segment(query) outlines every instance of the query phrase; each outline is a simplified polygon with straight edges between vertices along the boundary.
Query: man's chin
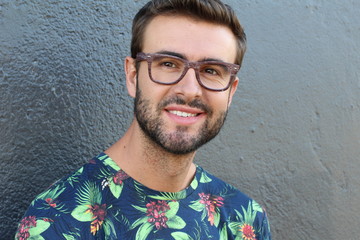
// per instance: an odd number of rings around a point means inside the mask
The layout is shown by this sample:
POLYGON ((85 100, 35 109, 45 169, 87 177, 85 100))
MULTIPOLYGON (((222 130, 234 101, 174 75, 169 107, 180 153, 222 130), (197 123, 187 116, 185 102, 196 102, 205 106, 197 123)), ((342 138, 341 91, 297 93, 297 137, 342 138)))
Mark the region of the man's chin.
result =
MULTIPOLYGON (((182 137, 183 138, 179 138, 179 136, 167 136, 167 140, 162 139, 161 143, 157 142, 165 151, 177 155, 186 155, 194 152, 200 147, 207 142, 201 139, 194 137, 192 138, 188 136, 186 138, 182 137)), ((176 134, 179 135, 179 133, 176 134)))
POLYGON ((169 153, 174 155, 181 156, 188 155, 194 153, 197 149, 197 148, 195 149, 191 147, 192 148, 178 148, 162 146, 163 150, 164 150, 169 153))

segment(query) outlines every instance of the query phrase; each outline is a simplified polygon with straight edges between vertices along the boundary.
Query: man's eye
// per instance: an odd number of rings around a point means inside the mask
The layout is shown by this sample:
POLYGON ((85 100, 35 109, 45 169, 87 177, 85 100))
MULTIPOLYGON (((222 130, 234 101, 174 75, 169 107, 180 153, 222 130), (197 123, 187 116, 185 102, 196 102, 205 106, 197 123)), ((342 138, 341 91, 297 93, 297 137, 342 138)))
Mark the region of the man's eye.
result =
POLYGON ((214 69, 210 68, 207 68, 203 71, 206 73, 212 75, 219 75, 218 71, 214 69))
POLYGON ((163 62, 162 65, 166 67, 173 68, 177 67, 176 66, 176 64, 172 62, 163 62))

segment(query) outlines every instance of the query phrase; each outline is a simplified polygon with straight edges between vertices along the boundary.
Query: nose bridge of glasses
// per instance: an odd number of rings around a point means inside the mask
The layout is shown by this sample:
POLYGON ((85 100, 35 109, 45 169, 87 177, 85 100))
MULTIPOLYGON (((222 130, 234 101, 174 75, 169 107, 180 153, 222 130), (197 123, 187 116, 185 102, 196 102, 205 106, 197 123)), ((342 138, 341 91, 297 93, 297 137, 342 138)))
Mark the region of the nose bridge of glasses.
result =
POLYGON ((193 69, 194 71, 195 77, 200 84, 199 73, 199 63, 197 62, 186 62, 186 65, 184 69, 183 76, 184 78, 187 73, 188 73, 190 69, 193 69))
POLYGON ((186 66, 187 64, 186 68, 189 69, 191 68, 194 69, 195 72, 198 72, 200 63, 198 62, 187 62, 186 66))

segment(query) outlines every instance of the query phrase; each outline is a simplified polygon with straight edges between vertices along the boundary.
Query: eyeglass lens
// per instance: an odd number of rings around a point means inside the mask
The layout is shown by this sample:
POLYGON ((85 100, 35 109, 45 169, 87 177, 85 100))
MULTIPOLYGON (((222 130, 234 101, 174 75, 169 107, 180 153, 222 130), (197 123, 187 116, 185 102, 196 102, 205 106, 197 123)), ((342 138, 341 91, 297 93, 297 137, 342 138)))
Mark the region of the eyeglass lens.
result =
MULTIPOLYGON (((177 82, 181 78, 185 75, 188 69, 186 61, 178 58, 174 58, 170 56, 155 56, 152 61, 150 69, 151 69, 151 76, 153 80, 160 83, 169 84, 177 82)), ((204 62, 200 63, 193 67, 197 73, 197 76, 202 84, 206 87, 212 89, 222 89, 227 87, 231 79, 231 72, 229 68, 225 65, 218 63, 204 62)))

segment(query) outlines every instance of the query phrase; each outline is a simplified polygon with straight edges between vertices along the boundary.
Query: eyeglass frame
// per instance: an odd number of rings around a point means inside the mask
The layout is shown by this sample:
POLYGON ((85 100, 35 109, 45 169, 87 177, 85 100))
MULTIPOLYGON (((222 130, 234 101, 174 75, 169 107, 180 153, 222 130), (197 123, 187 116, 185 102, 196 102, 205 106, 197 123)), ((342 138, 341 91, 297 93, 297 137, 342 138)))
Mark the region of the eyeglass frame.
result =
POLYGON ((221 61, 216 61, 212 60, 208 61, 200 61, 192 62, 185 59, 173 55, 158 53, 149 53, 139 52, 136 56, 136 62, 147 61, 148 65, 148 73, 151 80, 156 83, 164 85, 172 85, 176 84, 182 80, 190 68, 194 69, 197 81, 202 87, 208 90, 218 92, 226 91, 231 85, 234 81, 238 72, 240 69, 240 65, 221 61), (155 57, 170 57, 178 60, 184 63, 185 67, 180 77, 176 81, 168 83, 160 82, 154 79, 153 79, 151 71, 151 65, 155 57), (201 82, 199 74, 199 66, 205 63, 206 64, 217 64, 226 66, 230 71, 230 77, 228 85, 225 87, 220 89, 216 89, 210 88, 206 86, 201 82))

